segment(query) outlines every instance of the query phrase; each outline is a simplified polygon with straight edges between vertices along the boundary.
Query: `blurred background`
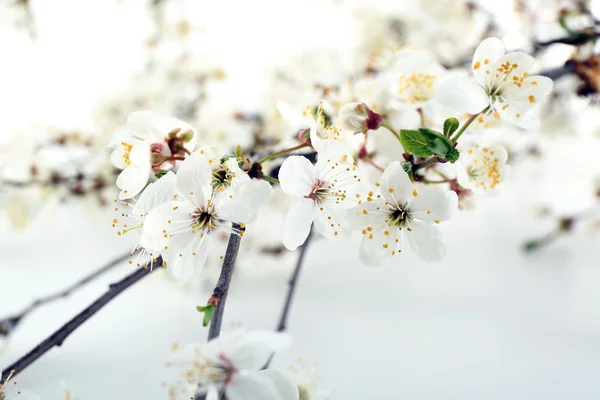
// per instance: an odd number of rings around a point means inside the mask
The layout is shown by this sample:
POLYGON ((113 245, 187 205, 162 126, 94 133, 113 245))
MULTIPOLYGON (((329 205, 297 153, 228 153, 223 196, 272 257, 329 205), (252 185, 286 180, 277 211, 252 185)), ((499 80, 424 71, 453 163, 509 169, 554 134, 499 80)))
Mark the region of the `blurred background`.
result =
MULTIPOLYGON (((275 366, 283 369, 302 360, 333 399, 600 399, 600 167, 597 162, 600 151, 600 59, 598 52, 600 1, 326 0, 187 1, 173 0, 0 0, 0 319, 15 315, 36 299, 62 289, 134 247, 135 237, 119 237, 112 227, 115 172, 108 160, 110 138, 133 110, 148 109, 185 120, 198 129, 200 143, 217 144, 225 153, 239 144, 249 151, 286 148, 295 138, 275 111, 278 99, 300 108, 364 70, 375 69, 389 53, 402 47, 431 51, 446 68, 468 68, 475 48, 485 36, 500 36, 508 50, 523 50, 535 56, 539 69, 556 79, 553 95, 540 111, 541 127, 530 133, 501 125, 485 133, 504 143, 510 152, 511 177, 498 196, 464 202, 458 215, 442 227, 449 251, 443 262, 428 265, 409 251, 378 268, 363 267, 357 259, 358 236, 347 242, 316 240, 309 248, 289 324, 294 347, 275 359, 275 366)), ((132 287, 20 375, 19 386, 50 400, 164 399, 177 373, 165 365, 173 343, 203 342, 207 334, 195 306, 204 303, 212 291, 225 241, 216 247, 200 281, 180 287, 161 270, 132 287)), ((281 247, 281 226, 288 203, 279 192, 244 239, 225 316, 225 325, 274 330, 282 306, 288 278, 298 256, 281 247)), ((99 296, 113 283, 133 271, 124 261, 72 295, 36 309, 13 326, 5 323, 0 330, 0 368, 8 366, 99 296)))

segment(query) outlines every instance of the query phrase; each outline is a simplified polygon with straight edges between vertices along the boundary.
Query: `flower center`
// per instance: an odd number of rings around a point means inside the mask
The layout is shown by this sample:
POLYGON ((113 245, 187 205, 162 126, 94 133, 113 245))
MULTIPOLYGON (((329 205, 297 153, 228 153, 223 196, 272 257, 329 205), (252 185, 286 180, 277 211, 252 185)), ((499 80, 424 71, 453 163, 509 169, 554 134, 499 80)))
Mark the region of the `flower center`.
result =
POLYGON ((329 187, 324 187, 326 184, 326 182, 318 179, 312 189, 311 193, 305 197, 313 200, 316 204, 320 204, 324 202, 326 198, 332 194, 329 187))
POLYGON ((214 214, 209 211, 210 207, 206 209, 199 209, 195 211, 193 215, 195 219, 195 223, 191 226, 193 231, 198 229, 201 230, 210 230, 215 227, 218 220, 215 214, 214 214))
POLYGON ((406 75, 400 75, 398 78, 398 85, 397 94, 402 97, 402 101, 410 103, 417 103, 426 101, 433 97, 434 93, 434 86, 438 78, 436 75, 417 73, 418 74, 406 75))
POLYGON ((395 226, 402 227, 407 225, 410 220, 410 216, 405 209, 407 207, 399 207, 392 209, 389 215, 389 219, 388 226, 395 226))

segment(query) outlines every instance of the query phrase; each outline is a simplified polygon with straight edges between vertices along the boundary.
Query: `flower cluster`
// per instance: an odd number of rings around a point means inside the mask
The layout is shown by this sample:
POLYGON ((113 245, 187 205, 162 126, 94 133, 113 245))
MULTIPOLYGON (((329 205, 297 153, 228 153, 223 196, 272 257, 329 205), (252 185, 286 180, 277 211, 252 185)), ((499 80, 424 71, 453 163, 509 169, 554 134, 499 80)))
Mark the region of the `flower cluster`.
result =
POLYGON ((131 208, 113 221, 120 234, 138 229, 140 247, 155 260, 160 256, 174 278, 184 281, 190 280, 202 269, 211 248, 210 241, 216 231, 242 235, 246 224, 255 220, 259 211, 269 203, 273 190, 270 183, 276 183, 292 201, 283 226, 282 244, 291 251, 305 242, 311 230, 329 239, 348 238, 355 232, 363 235, 358 256, 365 264, 379 265, 408 247, 424 261, 440 261, 447 251, 438 224, 451 218, 459 205, 465 208, 472 196, 495 194, 508 176, 507 150, 475 133, 477 122, 492 117, 522 127, 533 127, 536 121, 531 109, 548 95, 552 87, 551 79, 530 74, 533 58, 521 52, 504 54, 504 47, 497 38, 483 40, 476 51, 472 65, 474 79, 450 74, 427 53, 405 50, 398 51, 384 70, 349 85, 350 96, 334 90, 325 92, 317 104, 298 109, 279 101, 278 110, 301 144, 261 157, 252 154, 247 158, 239 145, 234 155, 221 155, 215 147, 204 143, 196 150, 197 133, 191 126, 177 119, 162 117, 147 111, 131 113, 125 127, 119 130, 111 144, 114 149, 111 159, 116 167, 123 169, 117 180, 121 201, 131 208), (276 177, 265 173, 268 165, 279 166, 276 177), (303 148, 313 148, 317 153, 289 154, 303 148), (463 124, 451 114, 468 116, 463 124), (147 185, 154 176, 159 180, 147 185), (141 192, 138 200, 129 200, 141 192))

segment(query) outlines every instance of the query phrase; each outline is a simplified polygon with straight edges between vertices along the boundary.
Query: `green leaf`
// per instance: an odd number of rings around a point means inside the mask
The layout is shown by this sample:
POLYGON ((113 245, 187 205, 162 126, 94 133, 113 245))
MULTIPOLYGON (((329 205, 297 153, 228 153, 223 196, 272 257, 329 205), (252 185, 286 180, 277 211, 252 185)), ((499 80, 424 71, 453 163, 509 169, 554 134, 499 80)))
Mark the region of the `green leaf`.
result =
POLYGON ((459 153, 454 147, 449 138, 434 130, 427 128, 420 128, 419 131, 427 141, 428 148, 432 153, 444 158, 453 163, 459 158, 459 153))
POLYGON ((169 172, 165 170, 162 170, 155 174, 155 176, 158 180, 159 179, 163 176, 167 174, 169 172))
POLYGON ((208 326, 211 320, 215 310, 215 306, 213 304, 209 304, 206 306, 198 306, 196 307, 199 312, 204 313, 203 324, 204 327, 208 326))
POLYGON ((456 148, 452 148, 444 157, 450 162, 452 163, 456 162, 459 158, 460 157, 460 153, 456 148))
POLYGON ((419 157, 428 157, 434 154, 433 153, 428 144, 428 138, 419 130, 400 130, 400 141, 404 149, 407 153, 412 154, 419 157))
POLYGON ((402 167, 407 174, 409 176, 410 180, 414 182, 413 167, 411 162, 406 161, 401 163, 402 167))
POLYGON ((459 126, 459 122, 458 119, 454 118, 449 118, 444 121, 443 127, 443 131, 444 135, 448 138, 450 138, 453 133, 457 130, 459 126))

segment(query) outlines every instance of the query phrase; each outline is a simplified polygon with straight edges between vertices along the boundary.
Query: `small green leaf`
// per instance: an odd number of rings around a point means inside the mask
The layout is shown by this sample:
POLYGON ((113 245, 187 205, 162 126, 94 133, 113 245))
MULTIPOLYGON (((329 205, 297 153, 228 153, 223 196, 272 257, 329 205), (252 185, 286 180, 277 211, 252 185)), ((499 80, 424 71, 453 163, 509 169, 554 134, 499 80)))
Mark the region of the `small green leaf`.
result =
POLYGON ((449 118, 444 121, 443 127, 443 131, 444 135, 448 138, 450 138, 453 133, 458 129, 459 125, 459 121, 455 118, 449 118))
POLYGON ((459 159, 460 155, 460 152, 455 148, 451 148, 449 152, 445 155, 445 157, 450 163, 454 163, 455 162, 459 159))
POLYGON ((428 157, 434 154, 433 153, 428 144, 429 140, 420 130, 400 130, 400 141, 404 149, 407 153, 412 154, 419 157, 428 157))
POLYGON ((155 174, 155 176, 158 180, 159 179, 168 173, 168 171, 164 170, 162 170, 155 174))
POLYGON ((196 307, 199 312, 204 313, 203 324, 204 327, 208 326, 211 320, 215 310, 215 306, 213 304, 209 304, 206 306, 198 306, 196 307))
POLYGON ((401 163, 402 167, 407 174, 409 176, 410 180, 414 182, 413 167, 411 162, 406 161, 401 163))
POLYGON ((427 141, 428 148, 432 153, 444 158, 451 162, 455 162, 459 157, 459 153, 454 147, 449 138, 434 130, 427 128, 420 128, 419 131, 427 141))

